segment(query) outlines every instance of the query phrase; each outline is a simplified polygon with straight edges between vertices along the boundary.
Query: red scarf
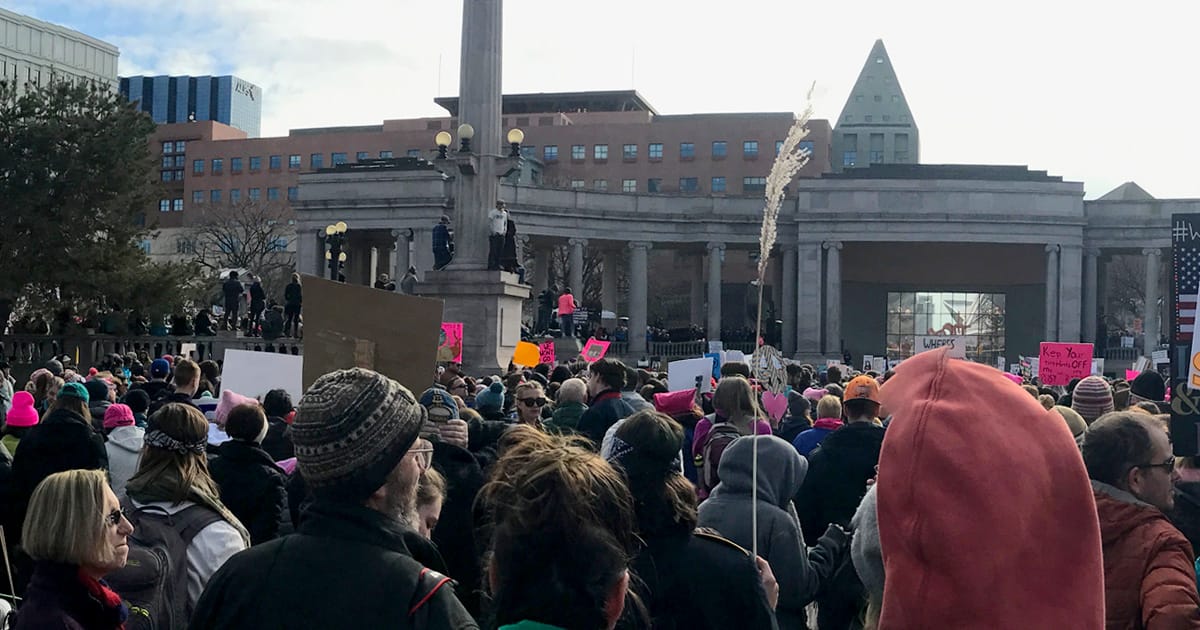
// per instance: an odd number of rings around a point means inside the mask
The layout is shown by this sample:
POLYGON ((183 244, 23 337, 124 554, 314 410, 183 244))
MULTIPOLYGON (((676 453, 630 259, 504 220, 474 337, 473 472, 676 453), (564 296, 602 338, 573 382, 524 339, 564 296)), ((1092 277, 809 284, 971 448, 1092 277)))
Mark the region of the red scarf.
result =
POLYGON ((99 602, 119 620, 115 628, 121 630, 125 628, 124 622, 128 614, 120 596, 104 584, 84 572, 82 567, 77 574, 80 581, 88 592, 92 596, 99 602))

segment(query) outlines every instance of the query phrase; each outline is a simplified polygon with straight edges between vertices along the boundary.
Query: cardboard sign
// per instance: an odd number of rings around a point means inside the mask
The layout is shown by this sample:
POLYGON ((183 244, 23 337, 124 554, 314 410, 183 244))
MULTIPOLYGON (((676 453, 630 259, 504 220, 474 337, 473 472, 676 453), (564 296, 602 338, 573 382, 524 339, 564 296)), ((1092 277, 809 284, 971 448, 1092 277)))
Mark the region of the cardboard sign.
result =
POLYGON ((1105 362, 1105 358, 1094 358, 1092 362, 1092 375, 1096 375, 1103 376, 1104 372, 1105 362))
POLYGON ((556 357, 555 344, 553 339, 544 341, 538 345, 539 355, 539 359, 541 363, 546 363, 552 365, 555 363, 556 357))
POLYGON ((697 358, 668 362, 668 390, 673 391, 694 389, 699 386, 701 393, 707 393, 712 390, 710 376, 713 369, 713 360, 709 357, 697 358))
POLYGON ((1132 381, 1140 375, 1140 372, 1136 370, 1131 370, 1127 369, 1125 372, 1125 377, 1126 381, 1132 381))
POLYGON ((874 357, 872 363, 872 369, 881 375, 886 371, 887 367, 886 363, 887 361, 885 357, 874 357))
POLYGON ((580 357, 586 362, 591 363, 603 358, 607 351, 611 342, 607 341, 601 341, 594 338, 590 338, 582 350, 580 357))
POLYGON ((1088 377, 1092 371, 1093 344, 1058 343, 1054 342, 1042 342, 1040 346, 1038 375, 1042 384, 1051 386, 1060 385, 1068 385, 1072 379, 1088 377))
POLYGON ((965 359, 967 346, 969 342, 968 338, 964 336, 949 336, 935 335, 933 336, 916 336, 914 339, 914 354, 920 353, 945 347, 950 347, 949 356, 953 358, 965 359))
POLYGON ((447 362, 462 363, 463 323, 451 323, 443 322, 441 325, 441 331, 437 353, 437 362, 447 362))
POLYGON ((539 346, 530 342, 521 341, 517 343, 512 361, 514 364, 525 367, 535 367, 540 361, 541 354, 539 346))
POLYGON ((704 356, 713 359, 712 377, 719 380, 720 376, 720 370, 722 363, 723 352, 712 352, 704 354, 704 356))
POLYGON ((401 293, 375 290, 370 287, 346 284, 306 275, 303 279, 305 332, 303 383, 305 389, 320 376, 338 369, 361 367, 372 369, 399 382, 417 395, 428 387, 434 377, 443 310, 442 301, 409 296, 401 293))
POLYGON ((275 389, 284 389, 290 394, 294 402, 298 402, 303 394, 303 369, 304 357, 287 354, 238 350, 229 349, 225 351, 222 378, 222 389, 260 400, 269 391, 275 389))

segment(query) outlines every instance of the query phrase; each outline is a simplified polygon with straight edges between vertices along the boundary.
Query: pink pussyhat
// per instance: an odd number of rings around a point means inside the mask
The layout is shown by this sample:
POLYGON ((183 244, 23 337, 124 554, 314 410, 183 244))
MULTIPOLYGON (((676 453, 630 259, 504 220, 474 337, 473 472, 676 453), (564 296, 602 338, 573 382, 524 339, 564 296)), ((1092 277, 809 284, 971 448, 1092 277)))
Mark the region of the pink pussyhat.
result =
POLYGON ((34 408, 34 399, 31 393, 24 391, 18 391, 14 393, 12 407, 8 413, 5 422, 7 426, 18 428, 25 428, 37 425, 39 421, 39 416, 37 412, 34 408))
POLYGON ((218 426, 223 427, 230 412, 236 407, 242 405, 258 405, 259 403, 256 399, 250 398, 236 393, 230 390, 223 390, 220 396, 220 400, 216 408, 214 420, 218 426))

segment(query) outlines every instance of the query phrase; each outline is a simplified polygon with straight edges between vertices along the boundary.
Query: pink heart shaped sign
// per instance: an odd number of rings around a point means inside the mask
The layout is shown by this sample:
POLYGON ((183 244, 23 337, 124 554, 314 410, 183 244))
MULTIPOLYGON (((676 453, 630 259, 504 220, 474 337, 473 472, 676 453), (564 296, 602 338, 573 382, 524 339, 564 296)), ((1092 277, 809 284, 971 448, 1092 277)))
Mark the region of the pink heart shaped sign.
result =
POLYGON ((777 394, 769 392, 763 392, 762 397, 763 407, 775 422, 779 422, 787 411, 788 405, 787 396, 782 393, 777 394))

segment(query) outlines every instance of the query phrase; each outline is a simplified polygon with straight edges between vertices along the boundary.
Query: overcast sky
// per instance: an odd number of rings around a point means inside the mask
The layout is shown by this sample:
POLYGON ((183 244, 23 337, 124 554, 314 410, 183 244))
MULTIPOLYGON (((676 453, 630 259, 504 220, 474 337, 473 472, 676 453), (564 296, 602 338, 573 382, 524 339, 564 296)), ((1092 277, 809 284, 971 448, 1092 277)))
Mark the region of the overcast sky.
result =
MULTIPOLYGON (((1200 128, 1197 124, 1200 1, 1192 0, 1143 0, 1133 3, 1104 0, 1009 0, 993 3, 923 0, 804 3, 790 0, 510 0, 505 4, 504 90, 513 93, 637 88, 661 113, 802 110, 808 85, 816 81, 815 116, 835 121, 876 37, 884 40, 921 133, 922 163, 1025 164, 1086 185, 1088 199, 1132 179, 1158 197, 1200 197, 1200 128)), ((7 8, 76 29, 120 46, 120 74, 235 74, 265 88, 262 135, 285 135, 289 128, 377 123, 384 119, 442 115, 432 97, 457 94, 462 2, 455 0, 0 0, 7 8)))

